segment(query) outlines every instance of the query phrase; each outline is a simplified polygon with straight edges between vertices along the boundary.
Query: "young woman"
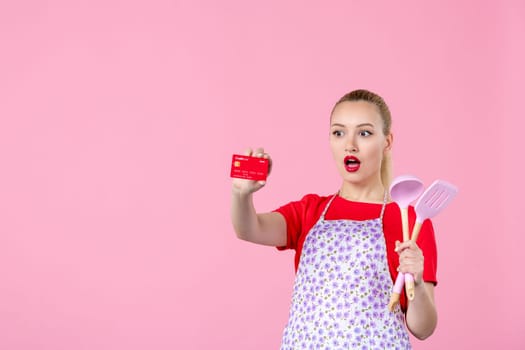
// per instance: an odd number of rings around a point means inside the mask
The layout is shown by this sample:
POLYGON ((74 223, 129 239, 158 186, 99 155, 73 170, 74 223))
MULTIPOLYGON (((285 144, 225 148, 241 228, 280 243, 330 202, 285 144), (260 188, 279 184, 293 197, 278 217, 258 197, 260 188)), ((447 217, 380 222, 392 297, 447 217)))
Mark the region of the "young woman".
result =
MULTIPOLYGON (((428 220, 424 223, 417 243, 402 242, 402 229, 399 209, 396 204, 388 201, 388 190, 391 174, 390 153, 393 142, 390 111, 383 99, 375 93, 365 90, 356 90, 345 95, 335 104, 330 117, 330 147, 343 182, 337 193, 328 196, 306 195, 299 201, 291 202, 270 213, 257 213, 253 204, 253 194, 265 186, 265 182, 233 179, 231 215, 233 226, 240 239, 284 249, 296 249, 296 274, 288 323, 284 331, 281 349, 410 349, 408 330, 418 339, 425 339, 433 333, 437 323, 437 314, 434 302, 434 287, 436 283, 436 248, 432 223, 428 220), (401 304, 391 313, 387 307, 390 295, 397 273, 412 273, 415 279, 415 298, 409 302, 402 295, 401 304)), ((270 158, 263 149, 247 150, 246 155, 270 158)), ((416 214, 411 206, 408 220, 413 225, 416 214)))

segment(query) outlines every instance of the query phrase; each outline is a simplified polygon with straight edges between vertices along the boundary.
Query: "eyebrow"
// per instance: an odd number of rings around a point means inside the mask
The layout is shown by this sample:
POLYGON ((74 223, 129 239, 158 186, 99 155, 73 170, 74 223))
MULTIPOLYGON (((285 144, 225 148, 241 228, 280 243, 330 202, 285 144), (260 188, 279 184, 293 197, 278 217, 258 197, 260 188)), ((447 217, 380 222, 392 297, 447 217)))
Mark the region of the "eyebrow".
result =
MULTIPOLYGON (((366 126, 370 126, 370 127, 374 128, 374 125, 370 123, 363 123, 356 126, 358 128, 366 126)), ((346 127, 346 125, 338 123, 334 123, 333 125, 332 123, 332 127, 346 127)))

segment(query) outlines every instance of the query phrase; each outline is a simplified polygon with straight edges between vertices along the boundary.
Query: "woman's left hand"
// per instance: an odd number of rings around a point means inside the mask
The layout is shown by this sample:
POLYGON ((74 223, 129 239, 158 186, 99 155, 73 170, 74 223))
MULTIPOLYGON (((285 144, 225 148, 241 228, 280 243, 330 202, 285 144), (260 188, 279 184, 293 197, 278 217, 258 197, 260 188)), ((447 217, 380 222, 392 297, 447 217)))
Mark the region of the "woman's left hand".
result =
POLYGON ((416 286, 422 282, 422 278, 424 267, 424 258, 422 250, 418 246, 415 242, 411 241, 403 242, 396 241, 396 246, 395 250, 399 255, 399 264, 398 271, 404 273, 409 273, 413 275, 416 286))

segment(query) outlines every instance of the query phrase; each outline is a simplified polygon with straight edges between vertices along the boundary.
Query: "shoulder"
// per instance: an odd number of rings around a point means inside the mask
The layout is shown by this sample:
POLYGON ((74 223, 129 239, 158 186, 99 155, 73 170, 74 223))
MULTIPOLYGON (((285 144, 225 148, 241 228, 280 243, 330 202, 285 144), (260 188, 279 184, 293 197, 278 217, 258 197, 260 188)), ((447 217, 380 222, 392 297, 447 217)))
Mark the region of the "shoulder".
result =
POLYGON ((293 201, 283 205, 275 211, 280 212, 285 215, 292 213, 299 216, 308 215, 324 210, 323 209, 326 205, 333 195, 324 196, 317 194, 306 194, 299 200, 293 201))
POLYGON ((289 205, 293 205, 298 206, 296 205, 310 206, 314 206, 319 204, 326 203, 333 197, 333 195, 323 196, 324 195, 314 194, 307 194, 302 197, 302 198, 298 200, 292 201, 284 205, 284 206, 289 205))
POLYGON ((288 247, 296 247, 300 244, 300 240, 309 230, 320 216, 326 205, 332 196, 323 196, 316 194, 307 194, 297 201, 290 202, 273 211, 280 213, 284 218, 286 222, 289 242, 288 247))
POLYGON ((333 195, 326 196, 322 196, 317 194, 305 194, 300 201, 301 202, 308 204, 314 204, 325 203, 329 201, 333 196, 333 195))
MULTIPOLYGON (((398 221, 401 222, 401 214, 399 206, 394 202, 391 202, 386 205, 384 214, 385 220, 396 222, 398 221)), ((410 208, 409 211, 410 213, 410 208)))

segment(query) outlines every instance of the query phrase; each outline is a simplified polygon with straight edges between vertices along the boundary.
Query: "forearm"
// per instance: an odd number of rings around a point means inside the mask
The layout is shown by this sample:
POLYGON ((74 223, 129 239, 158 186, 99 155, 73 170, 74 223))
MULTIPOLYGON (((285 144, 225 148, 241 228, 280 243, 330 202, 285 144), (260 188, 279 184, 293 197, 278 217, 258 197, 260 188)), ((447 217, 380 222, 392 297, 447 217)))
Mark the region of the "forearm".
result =
POLYGON ((234 229, 238 237, 245 240, 250 240, 250 237, 256 233, 258 229, 258 218, 253 203, 253 196, 251 193, 247 194, 243 194, 236 190, 232 190, 231 209, 231 218, 234 229))
POLYGON ((437 313, 434 301, 433 289, 434 287, 432 283, 418 283, 415 288, 415 298, 408 303, 408 307, 406 315, 407 326, 411 333, 418 339, 422 340, 433 334, 437 324, 437 313))

